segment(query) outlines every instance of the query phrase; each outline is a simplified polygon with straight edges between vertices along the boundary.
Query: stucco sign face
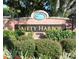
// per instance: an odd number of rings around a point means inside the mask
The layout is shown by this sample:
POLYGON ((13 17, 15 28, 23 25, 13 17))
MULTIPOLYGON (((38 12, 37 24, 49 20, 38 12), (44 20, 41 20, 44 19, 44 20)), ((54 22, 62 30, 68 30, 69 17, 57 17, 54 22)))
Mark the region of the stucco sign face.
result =
POLYGON ((49 17, 48 13, 42 10, 38 10, 38 11, 33 12, 31 16, 33 18, 37 20, 43 20, 49 17))

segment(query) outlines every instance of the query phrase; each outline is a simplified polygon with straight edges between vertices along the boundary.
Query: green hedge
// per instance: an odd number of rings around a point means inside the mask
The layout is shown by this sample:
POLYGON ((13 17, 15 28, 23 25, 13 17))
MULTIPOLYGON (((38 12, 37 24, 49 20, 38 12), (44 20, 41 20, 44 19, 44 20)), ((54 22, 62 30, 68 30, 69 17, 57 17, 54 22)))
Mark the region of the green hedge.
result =
POLYGON ((34 40, 30 40, 32 39, 28 40, 27 39, 25 40, 20 40, 14 41, 14 47, 18 49, 16 50, 22 51, 25 55, 26 51, 28 56, 33 56, 33 54, 35 50, 35 45, 34 40))
POLYGON ((25 31, 21 30, 15 30, 15 32, 14 32, 16 36, 17 40, 18 38, 18 37, 25 34, 25 31))
POLYGON ((33 39, 32 35, 33 37, 33 33, 29 32, 31 33, 28 33, 28 35, 24 35, 18 36, 18 38, 16 39, 21 40, 28 40, 33 39))
POLYGON ((60 44, 61 43, 59 43, 55 41, 49 40, 34 40, 28 39, 30 40, 25 39, 27 40, 20 40, 14 41, 14 45, 16 49, 17 47, 17 50, 23 51, 23 53, 29 52, 26 54, 29 56, 41 57, 39 56, 44 55, 51 57, 53 59, 59 58, 59 57, 62 53, 62 48, 60 44))
POLYGON ((3 44, 4 48, 5 46, 9 49, 13 49, 14 45, 13 44, 13 40, 17 40, 15 35, 14 31, 8 30, 4 30, 3 33, 3 44))
POLYGON ((69 53, 73 50, 76 49, 76 40, 72 39, 65 39, 67 40, 62 40, 61 43, 63 50, 64 50, 69 53))
POLYGON ((11 39, 9 40, 16 40, 16 36, 14 31, 8 30, 4 30, 3 32, 3 36, 5 40, 6 38, 7 37, 11 39))
MULTIPOLYGON (((16 40, 21 36, 25 34, 25 31, 19 30, 11 31, 13 30, 4 30, 3 33, 3 37, 9 37, 11 40, 16 40)), ((6 39, 7 38, 5 38, 5 39, 6 39)))
POLYGON ((49 56, 53 59, 57 59, 56 58, 58 59, 62 52, 62 50, 61 46, 58 42, 50 40, 37 40, 35 41, 36 47, 36 55, 37 53, 40 57, 40 54, 49 56))
POLYGON ((21 40, 23 41, 24 40, 29 40, 27 36, 26 35, 22 35, 18 37, 18 40, 22 41, 21 40))
POLYGON ((74 35, 75 37, 75 32, 69 31, 71 30, 47 30, 46 33, 47 38, 60 41, 60 40, 64 39, 73 38, 74 35))

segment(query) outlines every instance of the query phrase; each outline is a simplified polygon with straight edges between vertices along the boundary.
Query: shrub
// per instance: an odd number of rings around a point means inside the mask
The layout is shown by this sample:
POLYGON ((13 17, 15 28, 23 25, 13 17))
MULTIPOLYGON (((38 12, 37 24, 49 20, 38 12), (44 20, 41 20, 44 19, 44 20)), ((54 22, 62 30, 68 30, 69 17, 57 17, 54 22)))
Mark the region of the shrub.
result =
POLYGON ((62 40, 61 43, 63 50, 64 50, 69 53, 70 52, 74 49, 76 48, 76 40, 72 39, 65 39, 67 40, 62 40))
POLYGON ((33 32, 29 32, 27 36, 28 39, 33 39, 33 32))
MULTIPOLYGON (((66 30, 62 31, 61 35, 63 38, 64 39, 73 38, 73 32, 70 30, 66 30)), ((75 35, 74 34, 74 36, 75 36, 75 35)))
POLYGON ((51 59, 51 57, 46 55, 41 55, 40 54, 39 59, 51 59))
POLYGON ((9 37, 3 37, 3 44, 4 48, 5 46, 9 49, 12 49, 14 46, 12 40, 11 41, 9 37))
POLYGON ((57 41, 64 39, 73 38, 73 34, 75 37, 75 33, 74 35, 73 32, 69 30, 47 30, 46 33, 47 38, 55 40, 59 40, 57 41))
POLYGON ((25 34, 25 31, 21 30, 15 30, 16 39, 17 38, 20 36, 25 34))
POLYGON ((73 32, 72 34, 72 38, 75 39, 76 39, 76 32, 73 32))
POLYGON ((3 32, 3 36, 5 40, 6 38, 7 37, 12 40, 16 40, 16 37, 14 31, 8 30, 4 30, 3 32))
POLYGON ((12 41, 15 40, 16 40, 16 38, 14 32, 10 30, 4 30, 3 33, 3 46, 5 46, 9 49, 12 49, 14 46, 12 41))
POLYGON ((76 51, 74 50, 72 51, 69 53, 68 53, 64 51, 63 52, 60 58, 61 59, 76 59, 76 51))
POLYGON ((46 32, 47 38, 55 40, 59 40, 62 39, 61 34, 60 36, 61 32, 60 30, 49 30, 47 31, 46 32))
POLYGON ((33 37, 33 33, 31 32, 29 33, 27 34, 29 35, 22 35, 18 37, 18 40, 28 40, 33 39, 32 35, 33 37))
POLYGON ((18 37, 18 40, 23 40, 21 41, 25 40, 29 40, 27 36, 26 35, 22 35, 18 37))
POLYGON ((57 59, 56 58, 58 59, 62 52, 62 50, 61 46, 58 42, 50 40, 36 40, 35 42, 36 46, 36 50, 35 48, 36 52, 36 55, 37 53, 40 57, 40 54, 49 56, 53 59, 57 59))
POLYGON ((18 41, 20 40, 14 41, 14 47, 18 49, 16 50, 22 51, 25 55, 26 51, 28 56, 33 56, 33 55, 35 48, 35 44, 33 40, 29 40, 25 39, 27 40, 22 40, 18 41))

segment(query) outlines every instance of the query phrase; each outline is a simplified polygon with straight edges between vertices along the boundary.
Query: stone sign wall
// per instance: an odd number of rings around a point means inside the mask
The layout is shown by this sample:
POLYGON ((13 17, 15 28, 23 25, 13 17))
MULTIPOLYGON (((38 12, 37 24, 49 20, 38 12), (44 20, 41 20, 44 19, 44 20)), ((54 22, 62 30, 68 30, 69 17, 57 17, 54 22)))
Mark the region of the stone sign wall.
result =
POLYGON ((18 20, 14 19, 7 19, 9 20, 4 19, 4 29, 7 29, 5 28, 12 30, 17 30, 17 29, 29 31, 43 31, 51 29, 71 29, 72 27, 72 21, 67 18, 55 17, 49 17, 48 13, 42 10, 39 10, 34 12, 30 15, 32 16, 30 17, 19 18, 18 20))
POLYGON ((71 20, 67 20, 59 18, 53 18, 51 19, 44 20, 42 21, 38 21, 33 19, 27 20, 17 20, 13 19, 5 20, 4 23, 4 29, 7 28, 8 29, 15 30, 19 29, 29 31, 43 31, 51 29, 64 29, 68 28, 66 29, 70 28, 68 29, 72 28, 72 23, 71 22, 67 22, 71 20))

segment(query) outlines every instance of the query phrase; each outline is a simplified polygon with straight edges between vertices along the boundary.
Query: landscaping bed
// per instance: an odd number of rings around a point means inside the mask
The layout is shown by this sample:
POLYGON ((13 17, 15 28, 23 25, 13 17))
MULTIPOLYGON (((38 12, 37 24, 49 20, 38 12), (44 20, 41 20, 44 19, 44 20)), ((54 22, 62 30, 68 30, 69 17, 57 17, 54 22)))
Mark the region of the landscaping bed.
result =
POLYGON ((76 59, 76 51, 75 53, 76 49, 76 45, 75 32, 68 30, 54 30, 46 31, 46 37, 44 39, 36 40, 34 39, 32 35, 33 35, 31 31, 28 35, 25 35, 25 31, 18 30, 14 31, 8 30, 6 32, 6 29, 3 33, 3 39, 4 39, 3 43, 4 47, 3 45, 4 50, 3 48, 4 56, 3 54, 4 58, 5 59, 76 59))

